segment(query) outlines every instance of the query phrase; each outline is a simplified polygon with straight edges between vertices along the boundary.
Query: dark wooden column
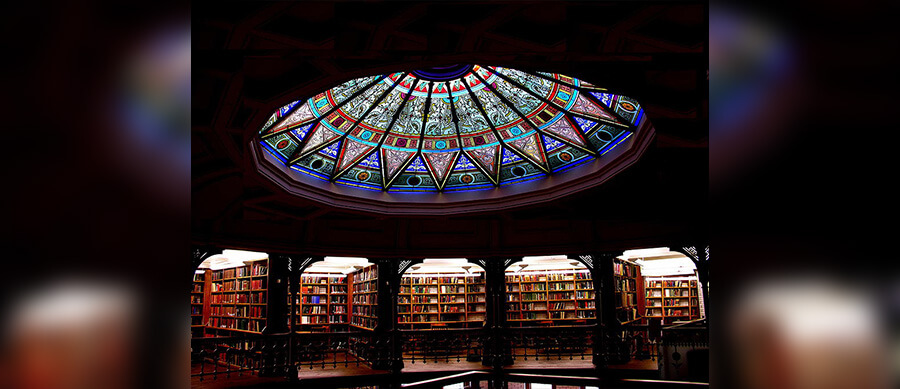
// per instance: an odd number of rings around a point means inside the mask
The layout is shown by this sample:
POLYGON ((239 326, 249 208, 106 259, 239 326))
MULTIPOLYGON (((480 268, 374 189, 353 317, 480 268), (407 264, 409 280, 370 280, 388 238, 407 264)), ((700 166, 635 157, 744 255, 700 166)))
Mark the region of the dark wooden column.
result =
POLYGON ((495 369, 500 369, 504 366, 513 364, 509 341, 506 333, 507 329, 506 321, 505 280, 506 266, 514 260, 502 258, 490 258, 477 261, 485 270, 486 315, 485 320, 482 365, 491 366, 495 369))
POLYGON ((398 266, 400 261, 391 259, 380 258, 369 260, 377 265, 377 322, 373 332, 372 347, 372 358, 371 365, 374 370, 390 370, 398 373, 403 366, 399 337, 396 331, 396 314, 397 310, 396 297, 399 291, 399 279, 400 275, 398 266))
POLYGON ((273 254, 269 256, 267 276, 267 282, 266 325, 262 331, 263 334, 272 334, 287 333, 289 329, 287 321, 288 317, 287 297, 288 295, 289 268, 288 270, 289 259, 287 255, 281 254, 273 254))
POLYGON ((627 356, 622 353, 624 344, 621 338, 621 326, 616 316, 614 265, 614 259, 617 253, 598 253, 591 255, 593 263, 592 277, 594 281, 597 322, 597 330, 595 330, 593 364, 599 368, 605 368, 610 364, 625 363, 627 356))

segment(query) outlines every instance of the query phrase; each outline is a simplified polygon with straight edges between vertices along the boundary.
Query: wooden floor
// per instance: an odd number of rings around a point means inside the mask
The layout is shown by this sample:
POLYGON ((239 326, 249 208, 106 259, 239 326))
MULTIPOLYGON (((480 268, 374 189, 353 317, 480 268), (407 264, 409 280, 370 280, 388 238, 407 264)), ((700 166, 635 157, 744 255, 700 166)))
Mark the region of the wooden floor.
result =
MULTIPOLYGON (((215 371, 215 365, 208 362, 202 365, 198 363, 192 365, 191 387, 210 389, 252 387, 286 387, 286 380, 281 377, 260 377, 253 371, 238 373, 227 373, 225 367, 219 366, 220 375, 200 377, 192 375, 200 373, 201 369, 207 373, 215 371)), ((297 373, 301 383, 306 380, 310 382, 318 379, 372 375, 387 375, 388 371, 372 369, 363 363, 357 366, 355 360, 348 360, 346 367, 343 359, 335 358, 324 365, 316 364, 311 370, 306 365, 297 373)), ((444 360, 436 362, 431 360, 424 364, 422 360, 404 361, 403 373, 449 372, 448 373, 489 369, 480 362, 457 361, 452 358, 449 363, 444 360)), ((559 369, 592 369, 593 365, 590 359, 582 360, 576 356, 570 361, 567 356, 560 359, 536 360, 530 357, 528 361, 518 358, 507 370, 559 369)), ((627 364, 610 366, 611 369, 635 371, 644 371, 650 374, 658 368, 656 360, 634 361, 627 364)))

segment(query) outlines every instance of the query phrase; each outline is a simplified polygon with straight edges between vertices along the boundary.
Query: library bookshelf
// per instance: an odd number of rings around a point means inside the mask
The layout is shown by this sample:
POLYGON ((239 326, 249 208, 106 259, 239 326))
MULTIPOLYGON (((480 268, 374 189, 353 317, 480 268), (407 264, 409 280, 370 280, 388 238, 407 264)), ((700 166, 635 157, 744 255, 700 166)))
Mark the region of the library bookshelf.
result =
POLYGON ((511 327, 536 326, 553 326, 587 324, 594 321, 596 310, 593 281, 589 272, 585 270, 573 270, 569 271, 506 273, 507 321, 511 327))
POLYGON ((397 324, 400 329, 476 328, 484 325, 486 307, 485 296, 485 282, 483 274, 478 273, 463 275, 456 273, 435 273, 426 275, 406 275, 402 277, 397 302, 397 324))
POLYGON ((377 265, 372 264, 349 274, 348 278, 351 286, 348 298, 351 315, 350 320, 350 327, 367 330, 374 330, 377 324, 377 313, 376 309, 377 299, 377 265))
POLYGON ((643 285, 640 266, 629 261, 616 258, 613 262, 613 267, 615 291, 615 314, 618 321, 623 324, 627 324, 632 323, 641 319, 641 314, 644 310, 644 300, 640 298, 643 285))
POLYGON ((208 318, 204 329, 206 336, 230 336, 239 333, 260 333, 266 324, 267 280, 268 263, 266 259, 247 261, 246 265, 227 269, 209 271, 207 275, 209 280, 209 291, 208 318))
POLYGON ((191 301, 191 331, 192 337, 202 337, 204 333, 203 329, 206 318, 204 316, 208 309, 203 304, 209 300, 205 295, 209 288, 207 281, 209 270, 203 270, 194 274, 192 284, 192 290, 190 295, 191 301))
POLYGON ((647 277, 645 286, 646 318, 659 318, 663 324, 671 324, 678 321, 689 321, 700 317, 699 294, 697 277, 647 277))
POLYGON ((326 273, 304 273, 301 277, 298 293, 294 296, 295 300, 293 306, 294 328, 303 332, 332 332, 346 330, 349 323, 349 299, 348 276, 342 274, 326 273))

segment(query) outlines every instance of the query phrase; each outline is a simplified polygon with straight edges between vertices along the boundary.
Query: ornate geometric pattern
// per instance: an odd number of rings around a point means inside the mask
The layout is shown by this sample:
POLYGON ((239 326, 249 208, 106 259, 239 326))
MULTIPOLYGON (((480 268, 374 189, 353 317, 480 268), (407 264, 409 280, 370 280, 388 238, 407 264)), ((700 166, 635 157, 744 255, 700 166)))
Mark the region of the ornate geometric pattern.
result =
POLYGON ((644 119, 643 110, 638 102, 565 75, 524 71, 494 66, 461 65, 462 71, 448 76, 435 69, 374 75, 350 80, 309 98, 295 100, 274 112, 259 129, 259 143, 261 148, 295 171, 313 178, 362 189, 398 192, 455 192, 487 189, 529 181, 572 168, 598 158, 629 137, 644 119))

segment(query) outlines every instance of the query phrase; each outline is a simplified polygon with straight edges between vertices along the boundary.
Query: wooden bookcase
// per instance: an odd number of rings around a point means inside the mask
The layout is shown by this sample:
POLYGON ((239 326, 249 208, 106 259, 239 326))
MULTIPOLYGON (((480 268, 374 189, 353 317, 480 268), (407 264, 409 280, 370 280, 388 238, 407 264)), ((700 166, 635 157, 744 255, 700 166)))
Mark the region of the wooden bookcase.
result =
POLYGON ((698 283, 696 277, 647 277, 645 289, 646 309, 646 318, 660 318, 663 324, 671 324, 677 321, 686 321, 700 318, 699 294, 698 283))
POLYGON ((247 265, 210 272, 209 309, 206 325, 206 335, 219 336, 229 336, 239 332, 260 333, 266 324, 267 280, 267 259, 253 261, 248 261, 247 265))
POLYGON ((304 273, 301 277, 299 289, 293 305, 294 313, 294 328, 303 331, 321 332, 326 331, 330 332, 346 330, 349 323, 349 290, 348 277, 341 274, 311 273, 304 273))
POLYGON ((209 285, 208 276, 209 270, 205 270, 201 273, 195 273, 193 278, 191 296, 191 331, 192 337, 204 337, 204 324, 208 318, 205 316, 208 311, 208 304, 209 300, 206 296, 208 293, 209 285))
POLYGON ((398 299, 398 327, 402 329, 466 328, 480 327, 484 324, 486 307, 485 298, 485 283, 483 275, 471 276, 461 276, 457 274, 445 274, 435 273, 435 275, 402 277, 398 299))
POLYGON ((593 282, 589 272, 571 271, 567 272, 534 272, 506 273, 507 321, 511 327, 528 326, 551 326, 585 324, 595 320, 596 309, 593 282))
POLYGON ((376 309, 377 299, 377 265, 372 264, 348 275, 351 287, 348 299, 351 313, 350 320, 350 326, 367 330, 373 330, 377 324, 377 313, 376 309))
POLYGON ((643 284, 640 266, 629 261, 616 258, 613 264, 614 279, 615 291, 616 317, 619 322, 623 324, 631 323, 641 319, 641 315, 644 310, 644 302, 640 297, 642 296, 643 284))

